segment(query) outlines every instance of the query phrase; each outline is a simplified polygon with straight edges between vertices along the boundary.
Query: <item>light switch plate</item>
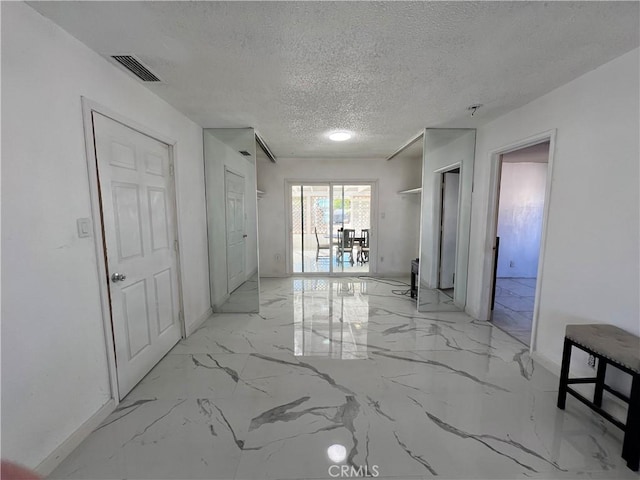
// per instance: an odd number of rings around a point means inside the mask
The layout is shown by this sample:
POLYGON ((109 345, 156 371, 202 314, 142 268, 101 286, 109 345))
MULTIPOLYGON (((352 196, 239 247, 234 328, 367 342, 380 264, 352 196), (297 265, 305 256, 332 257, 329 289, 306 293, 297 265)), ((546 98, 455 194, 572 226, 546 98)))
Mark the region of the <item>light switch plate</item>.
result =
POLYGON ((78 237, 81 238, 91 237, 91 218, 77 218, 77 223, 78 237))

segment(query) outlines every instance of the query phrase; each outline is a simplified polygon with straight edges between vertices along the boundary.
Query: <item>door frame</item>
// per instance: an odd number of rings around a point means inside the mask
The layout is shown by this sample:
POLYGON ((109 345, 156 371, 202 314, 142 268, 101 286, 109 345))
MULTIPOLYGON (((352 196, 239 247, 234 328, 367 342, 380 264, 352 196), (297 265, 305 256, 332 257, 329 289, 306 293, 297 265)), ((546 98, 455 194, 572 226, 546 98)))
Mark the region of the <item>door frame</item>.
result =
MULTIPOLYGON (((229 257, 228 232, 227 228, 228 224, 227 209, 227 172, 240 177, 243 179, 243 186, 245 191, 242 197, 246 197, 246 179, 245 175, 228 167, 225 163, 224 168, 224 175, 223 179, 224 185, 225 213, 225 247, 227 276, 227 288, 226 297, 227 299, 232 292, 229 287, 229 257)), ((243 257, 244 263, 243 270, 246 283, 247 277, 246 266, 247 262, 246 257, 246 237, 243 237, 244 246, 243 247, 243 257)), ((244 212, 243 213, 243 222, 245 221, 244 217, 246 214, 245 203, 247 198, 244 198, 243 205, 244 212)), ((242 230, 246 227, 245 223, 242 230)))
POLYGON ((535 352, 537 340, 537 331, 539 316, 539 308, 541 289, 544 272, 544 261, 546 250, 548 227, 548 221, 552 186, 553 166, 556 138, 556 129, 552 129, 503 146, 491 151, 489 155, 489 159, 491 168, 490 177, 487 225, 487 234, 485 242, 485 252, 490 252, 489 257, 484 263, 482 282, 482 299, 481 312, 486 312, 486 319, 491 320, 491 293, 493 286, 493 270, 496 259, 494 254, 498 223, 499 192, 500 188, 502 165, 502 155, 545 142, 549 141, 549 149, 543 213, 540 247, 539 254, 530 344, 529 353, 535 352))
POLYGON ((181 241, 177 200, 175 159, 177 147, 176 141, 124 116, 119 114, 100 104, 83 96, 81 98, 90 199, 92 228, 95 249, 102 315, 102 319, 108 368, 109 372, 111 400, 115 401, 115 406, 120 403, 117 377, 114 336, 112 324, 109 284, 107 279, 106 248, 102 225, 102 214, 94 130, 91 113, 95 112, 168 146, 170 167, 173 171, 171 185, 173 196, 173 204, 175 232, 177 243, 176 267, 178 288, 179 314, 179 322, 182 338, 186 338, 181 267, 181 241))
POLYGON ((437 260, 435 272, 436 276, 435 281, 436 289, 439 289, 441 269, 441 255, 442 233, 442 221, 444 186, 444 174, 448 173, 454 170, 459 170, 458 201, 457 206, 456 231, 455 259, 454 264, 454 298, 455 296, 455 274, 457 270, 459 254, 459 241, 460 217, 462 190, 461 183, 463 171, 463 167, 462 162, 457 162, 437 170, 433 173, 439 175, 439 185, 438 189, 441 194, 437 196, 435 208, 435 221, 438 226, 437 239, 435 243, 434 256, 437 260))
MULTIPOLYGON (((354 180, 334 179, 320 180, 316 179, 312 180, 285 179, 285 204, 286 226, 285 230, 286 262, 287 273, 289 276, 300 275, 311 277, 342 276, 346 277, 353 276, 353 272, 338 272, 334 271, 324 272, 293 272, 293 265, 292 224, 292 208, 291 187, 295 185, 327 185, 329 188, 329 193, 330 205, 332 205, 332 195, 333 185, 371 185, 370 228, 374 230, 374 235, 370 237, 369 272, 355 272, 359 276, 369 276, 374 275, 377 271, 378 223, 378 179, 373 179, 369 180, 363 179, 354 180)), ((331 207, 330 214, 330 225, 333 226, 333 210, 331 207)))

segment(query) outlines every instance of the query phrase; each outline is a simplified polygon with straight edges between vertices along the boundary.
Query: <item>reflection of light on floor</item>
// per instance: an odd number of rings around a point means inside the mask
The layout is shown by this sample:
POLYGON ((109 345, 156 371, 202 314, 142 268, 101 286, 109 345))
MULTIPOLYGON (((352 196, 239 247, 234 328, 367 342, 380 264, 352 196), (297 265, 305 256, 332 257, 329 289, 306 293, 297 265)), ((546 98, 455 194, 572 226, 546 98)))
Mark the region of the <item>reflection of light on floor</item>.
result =
POLYGON ((335 463, 339 463, 343 462, 346 458, 347 454, 347 450, 343 445, 337 444, 333 444, 328 448, 327 452, 329 459, 335 463))
MULTIPOLYGON (((293 266, 293 273, 329 273, 332 260, 330 257, 320 256, 316 261, 316 249, 311 250, 305 250, 303 255, 300 251, 294 251, 293 266), (304 272, 302 272, 302 263, 304 260, 304 272)), ((347 262, 333 262, 333 272, 353 272, 364 273, 369 272, 369 263, 359 264, 355 262, 352 266, 347 257, 347 262)))
POLYGON ((367 293, 366 282, 347 277, 340 279, 294 279, 293 313, 294 317, 294 352, 295 356, 316 356, 347 360, 368 358, 368 337, 369 297, 367 293))

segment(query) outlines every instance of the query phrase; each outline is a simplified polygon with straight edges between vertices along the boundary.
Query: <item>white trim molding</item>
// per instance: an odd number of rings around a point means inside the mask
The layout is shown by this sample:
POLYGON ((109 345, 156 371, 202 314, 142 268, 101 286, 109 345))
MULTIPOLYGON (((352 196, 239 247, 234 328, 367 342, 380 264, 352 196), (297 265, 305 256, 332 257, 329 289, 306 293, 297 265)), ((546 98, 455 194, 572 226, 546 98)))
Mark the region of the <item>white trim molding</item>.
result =
POLYGON ((76 430, 37 466, 34 471, 45 477, 51 474, 69 454, 79 446, 116 408, 116 401, 112 398, 76 430))
MULTIPOLYGON (((546 246, 548 226, 548 218, 550 206, 554 156, 556 139, 556 130, 552 129, 500 147, 489 152, 489 159, 491 167, 487 216, 487 230, 485 242, 485 252, 494 252, 497 224, 497 210, 499 198, 499 189, 502 160, 502 155, 545 142, 549 142, 548 164, 545 193, 540 249, 538 264, 530 347, 530 353, 533 354, 536 350, 538 318, 541 288, 544 274, 544 261, 546 246)), ((482 276, 481 292, 491 292, 493 277, 493 264, 495 260, 491 257, 490 261, 485 261, 482 276)), ((482 295, 480 307, 480 311, 487 320, 491 318, 490 296, 482 295)))
MULTIPOLYGON (((81 97, 85 141, 86 157, 88 172, 92 218, 101 301, 103 329, 110 380, 111 398, 117 406, 119 402, 119 394, 116 368, 115 349, 112 332, 109 287, 107 279, 107 272, 105 246, 102 229, 102 214, 100 203, 99 177, 97 167, 92 113, 96 112, 140 133, 155 139, 167 145, 169 149, 170 161, 175 164, 175 151, 177 146, 175 141, 119 114, 85 97, 81 97)), ((179 310, 184 313, 181 266, 181 250, 178 246, 177 263, 179 310)), ((175 215, 175 234, 180 246, 180 239, 178 205, 174 203, 175 215)), ((180 317, 180 326, 183 337, 187 335, 183 313, 180 317)), ((178 200, 175 175, 172 179, 174 194, 174 202, 178 200)))

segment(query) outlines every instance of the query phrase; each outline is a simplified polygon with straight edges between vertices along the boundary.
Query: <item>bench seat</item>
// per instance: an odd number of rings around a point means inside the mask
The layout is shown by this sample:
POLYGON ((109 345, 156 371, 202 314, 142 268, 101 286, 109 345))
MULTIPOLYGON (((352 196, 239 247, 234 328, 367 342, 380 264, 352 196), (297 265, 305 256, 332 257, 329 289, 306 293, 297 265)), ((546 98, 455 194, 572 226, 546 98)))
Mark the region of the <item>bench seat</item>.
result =
POLYGON ((583 346, 616 364, 621 365, 637 373, 640 373, 640 337, 637 337, 615 326, 606 324, 588 324, 586 325, 567 325, 566 330, 566 337, 570 338, 576 345, 583 346))
POLYGON ((563 355, 557 406, 561 409, 565 408, 567 392, 624 431, 624 438, 622 456, 631 470, 638 471, 640 454, 640 338, 617 327, 606 324, 588 324, 584 325, 566 325, 563 355), (569 378, 571 351, 574 346, 594 356, 598 361, 596 377, 580 378, 569 378), (628 397, 605 384, 606 367, 609 363, 632 377, 631 393, 628 397), (601 408, 604 390, 629 404, 626 423, 620 421, 601 408), (593 401, 588 399, 568 385, 594 383, 595 387, 593 401))

